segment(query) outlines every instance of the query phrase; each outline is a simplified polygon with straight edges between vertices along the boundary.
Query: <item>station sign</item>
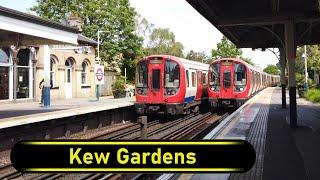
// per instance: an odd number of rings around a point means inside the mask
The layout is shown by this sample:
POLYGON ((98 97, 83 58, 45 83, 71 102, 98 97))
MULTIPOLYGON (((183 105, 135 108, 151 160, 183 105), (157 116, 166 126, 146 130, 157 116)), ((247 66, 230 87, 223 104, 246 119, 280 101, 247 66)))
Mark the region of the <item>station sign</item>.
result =
POLYGON ((99 65, 95 65, 94 67, 95 79, 95 83, 96 85, 100 85, 104 84, 104 74, 105 76, 104 71, 104 66, 99 65))

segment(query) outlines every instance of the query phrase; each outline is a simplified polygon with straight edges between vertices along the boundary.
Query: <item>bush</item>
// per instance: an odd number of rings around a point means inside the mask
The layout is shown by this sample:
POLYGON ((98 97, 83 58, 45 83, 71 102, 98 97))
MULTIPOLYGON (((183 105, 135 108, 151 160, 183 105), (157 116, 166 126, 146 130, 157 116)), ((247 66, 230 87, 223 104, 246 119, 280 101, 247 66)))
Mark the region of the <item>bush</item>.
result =
POLYGON ((124 77, 120 76, 118 76, 116 80, 112 85, 112 90, 114 98, 119 98, 124 97, 126 96, 125 85, 125 81, 124 77))
POLYGON ((313 102, 320 102, 320 90, 318 89, 310 89, 305 95, 306 99, 313 102))

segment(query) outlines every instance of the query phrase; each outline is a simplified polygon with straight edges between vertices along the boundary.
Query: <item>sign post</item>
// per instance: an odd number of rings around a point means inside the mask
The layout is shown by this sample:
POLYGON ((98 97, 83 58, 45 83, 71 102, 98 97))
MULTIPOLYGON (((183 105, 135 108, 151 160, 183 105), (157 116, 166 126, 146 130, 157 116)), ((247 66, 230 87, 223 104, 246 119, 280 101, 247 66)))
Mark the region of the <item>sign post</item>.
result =
POLYGON ((96 64, 94 68, 95 77, 96 91, 96 96, 97 100, 99 100, 100 94, 100 86, 98 86, 104 84, 104 66, 102 66, 98 64, 96 64))

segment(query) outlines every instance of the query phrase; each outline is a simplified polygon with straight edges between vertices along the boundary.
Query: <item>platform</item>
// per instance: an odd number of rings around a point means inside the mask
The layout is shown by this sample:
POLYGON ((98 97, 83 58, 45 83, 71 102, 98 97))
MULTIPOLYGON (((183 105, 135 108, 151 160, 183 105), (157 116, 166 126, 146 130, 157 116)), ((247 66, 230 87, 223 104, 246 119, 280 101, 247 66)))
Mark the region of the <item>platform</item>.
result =
POLYGON ((320 105, 311 103, 301 98, 297 98, 298 110, 298 128, 290 128, 288 121, 288 109, 281 109, 281 88, 267 88, 259 93, 226 119, 215 129, 204 138, 209 139, 244 139, 251 143, 255 149, 257 157, 254 167, 248 172, 241 174, 204 174, 182 175, 180 179, 185 179, 187 178, 195 180, 202 179, 227 179, 231 180, 242 179, 262 179, 266 180, 273 179, 319 179, 320 175, 320 120, 320 105))
POLYGON ((87 98, 81 98, 65 100, 57 100, 52 102, 51 107, 47 108, 42 107, 38 102, 24 102, 13 104, 14 103, 8 104, 0 104, 0 129, 12 127, 27 124, 45 121, 48 120, 67 117, 83 114, 114 109, 130 106, 134 105, 135 97, 115 99, 111 96, 109 97, 101 97, 99 101, 94 98, 89 99, 87 98))

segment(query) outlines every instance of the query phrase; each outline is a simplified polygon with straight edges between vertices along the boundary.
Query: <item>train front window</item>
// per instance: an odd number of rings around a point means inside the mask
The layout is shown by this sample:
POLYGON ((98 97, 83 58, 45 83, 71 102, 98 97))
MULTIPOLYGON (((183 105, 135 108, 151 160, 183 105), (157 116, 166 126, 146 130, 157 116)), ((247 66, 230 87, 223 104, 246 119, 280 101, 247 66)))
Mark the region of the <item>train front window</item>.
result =
POLYGON ((138 94, 143 95, 147 95, 148 89, 148 64, 144 61, 137 64, 136 71, 136 89, 138 94))
POLYGON ((235 86, 235 91, 242 92, 240 91, 244 91, 247 81, 246 74, 246 66, 243 64, 236 63, 235 66, 234 82, 235 86))
POLYGON ((180 84, 180 69, 179 65, 175 62, 171 60, 167 60, 165 66, 165 87, 168 88, 178 88, 180 84))
POLYGON ((136 74, 136 86, 139 87, 148 87, 148 66, 146 62, 142 62, 137 65, 136 74))
POLYGON ((164 78, 165 86, 165 92, 164 90, 165 95, 174 95, 176 94, 178 89, 180 86, 180 68, 177 62, 173 61, 169 59, 168 59, 165 64, 165 74, 164 78))
POLYGON ((220 89, 220 65, 221 64, 217 63, 210 66, 210 81, 209 83, 211 90, 215 91, 219 91, 220 89))

